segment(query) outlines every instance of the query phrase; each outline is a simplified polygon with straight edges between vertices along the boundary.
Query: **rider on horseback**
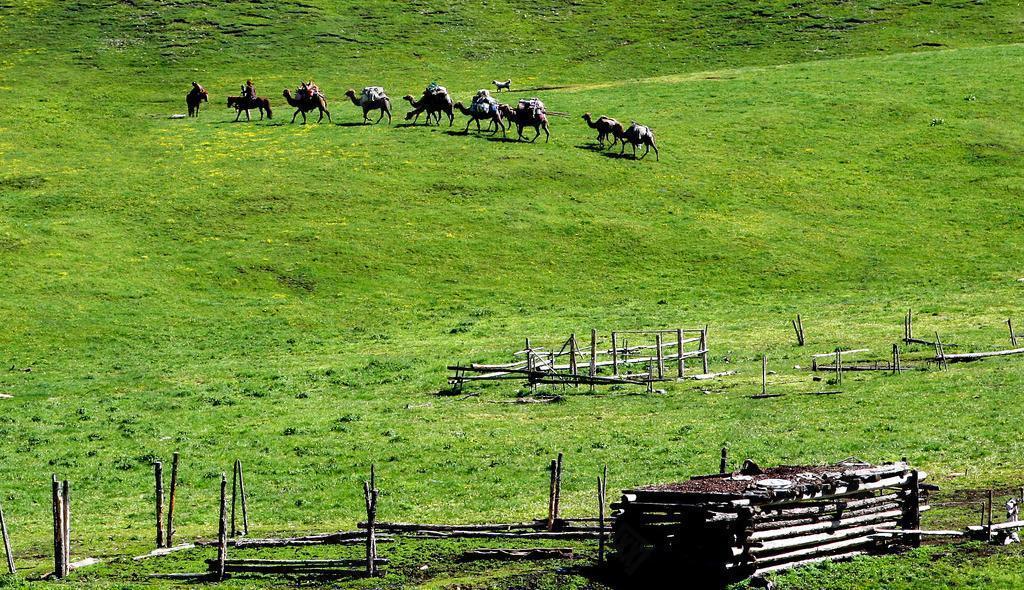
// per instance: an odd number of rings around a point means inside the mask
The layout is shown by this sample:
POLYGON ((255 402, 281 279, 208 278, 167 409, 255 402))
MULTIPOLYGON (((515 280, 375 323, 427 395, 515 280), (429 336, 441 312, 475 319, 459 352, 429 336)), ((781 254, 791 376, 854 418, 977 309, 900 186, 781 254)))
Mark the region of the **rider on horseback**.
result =
POLYGON ((242 97, 248 101, 250 101, 256 98, 256 92, 254 84, 252 80, 248 79, 241 89, 242 97))

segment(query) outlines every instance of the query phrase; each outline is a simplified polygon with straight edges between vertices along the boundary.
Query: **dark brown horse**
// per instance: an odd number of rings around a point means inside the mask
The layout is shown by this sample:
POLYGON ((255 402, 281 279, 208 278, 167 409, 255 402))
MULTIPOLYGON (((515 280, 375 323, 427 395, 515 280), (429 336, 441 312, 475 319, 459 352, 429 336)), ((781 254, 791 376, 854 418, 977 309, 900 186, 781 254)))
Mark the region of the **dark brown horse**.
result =
POLYGON ((193 83, 193 87, 186 96, 186 102, 188 109, 188 117, 197 117, 200 109, 200 102, 208 102, 208 93, 203 87, 194 82, 193 83))
POLYGON ((268 119, 272 119, 272 111, 269 99, 262 97, 257 97, 250 99, 240 96, 229 96, 227 100, 227 107, 236 109, 236 122, 238 121, 242 111, 246 112, 247 121, 251 120, 249 112, 252 108, 260 110, 260 119, 262 120, 265 114, 268 119))

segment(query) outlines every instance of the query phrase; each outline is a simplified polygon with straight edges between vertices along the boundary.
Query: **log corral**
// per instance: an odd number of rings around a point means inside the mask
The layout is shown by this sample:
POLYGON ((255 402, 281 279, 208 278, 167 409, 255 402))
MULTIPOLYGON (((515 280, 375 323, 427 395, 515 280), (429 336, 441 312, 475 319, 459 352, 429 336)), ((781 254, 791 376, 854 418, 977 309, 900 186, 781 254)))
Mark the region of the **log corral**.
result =
POLYGON ((645 486, 624 491, 620 501, 611 505, 616 510, 612 541, 615 552, 613 562, 624 576, 642 579, 670 574, 682 575, 711 587, 806 564, 892 550, 894 544, 916 545, 921 541, 918 535, 876 535, 876 529, 920 529, 920 514, 927 509, 927 491, 920 483, 926 476, 902 462, 880 465, 850 462, 819 466, 781 466, 762 470, 748 460, 739 472, 695 477, 681 483, 645 486))

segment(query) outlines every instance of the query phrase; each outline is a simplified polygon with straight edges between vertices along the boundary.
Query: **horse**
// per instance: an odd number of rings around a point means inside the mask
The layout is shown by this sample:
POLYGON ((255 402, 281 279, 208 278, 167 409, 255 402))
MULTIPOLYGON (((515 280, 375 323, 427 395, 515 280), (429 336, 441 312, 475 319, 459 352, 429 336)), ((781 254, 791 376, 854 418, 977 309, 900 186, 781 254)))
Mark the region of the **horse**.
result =
POLYGON ((236 122, 238 121, 242 111, 246 112, 247 121, 250 121, 249 109, 259 109, 260 113, 260 119, 262 120, 265 112, 267 119, 272 119, 272 111, 269 99, 262 97, 257 97, 250 99, 240 96, 229 96, 227 100, 227 107, 236 109, 236 122))
POLYGON ((200 86, 194 85, 193 87, 186 96, 186 102, 188 109, 188 117, 197 117, 200 109, 200 103, 208 101, 208 92, 200 86))

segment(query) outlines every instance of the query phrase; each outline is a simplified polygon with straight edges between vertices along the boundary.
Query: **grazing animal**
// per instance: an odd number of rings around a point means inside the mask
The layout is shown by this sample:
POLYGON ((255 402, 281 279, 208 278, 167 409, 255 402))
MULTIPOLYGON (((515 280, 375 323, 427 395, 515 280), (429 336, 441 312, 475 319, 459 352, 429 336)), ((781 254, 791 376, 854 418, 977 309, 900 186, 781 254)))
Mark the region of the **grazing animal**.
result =
POLYGON ((477 122, 478 131, 480 131, 480 120, 487 120, 492 122, 496 125, 492 133, 495 134, 500 127, 504 137, 506 134, 506 128, 502 120, 502 116, 500 110, 494 110, 488 113, 483 113, 478 111, 467 109, 462 102, 456 102, 453 107, 469 118, 464 133, 468 133, 470 123, 477 122))
POLYGON ((648 127, 632 121, 631 126, 619 135, 618 137, 622 143, 620 154, 624 153, 624 148, 627 141, 632 145, 634 160, 636 156, 637 145, 642 145, 646 148, 640 159, 643 159, 649 152, 653 148, 656 154, 656 160, 660 161, 660 154, 655 142, 655 137, 653 131, 648 127))
POLYGON ((379 123, 386 115, 390 124, 392 120, 390 99, 385 94, 378 98, 371 100, 365 100, 357 96, 353 89, 349 89, 345 94, 352 102, 356 106, 362 107, 363 113, 363 123, 369 123, 368 112, 376 110, 380 110, 381 114, 375 123, 379 123))
POLYGON ((429 124, 432 116, 438 125, 439 124, 443 113, 449 118, 450 127, 453 125, 454 118, 453 103, 451 97, 446 93, 438 93, 434 94, 425 92, 423 96, 417 101, 412 95, 407 95, 402 98, 408 101, 414 109, 405 115, 405 120, 413 119, 415 123, 421 113, 427 112, 427 123, 429 124))
POLYGON ((250 99, 240 96, 229 96, 227 100, 227 107, 236 109, 236 123, 239 119, 240 115, 243 111, 246 113, 247 121, 251 120, 249 112, 252 109, 258 109, 260 113, 260 119, 262 120, 265 114, 267 118, 272 119, 272 110, 270 104, 269 99, 261 97, 257 97, 250 99))
POLYGON ((496 87, 496 91, 499 92, 503 89, 511 91, 511 84, 512 82, 510 78, 504 82, 500 82, 496 80, 492 81, 492 84, 496 87))
POLYGON ((528 104, 521 102, 517 108, 511 113, 510 122, 516 124, 518 139, 523 140, 523 131, 525 127, 532 127, 535 131, 535 137, 529 141, 534 143, 538 137, 541 130, 543 130, 546 136, 546 143, 550 138, 548 118, 542 108, 538 109, 531 108, 528 104))
POLYGON ((188 109, 188 117, 198 117, 201 102, 208 102, 208 92, 200 85, 196 82, 192 82, 192 87, 186 96, 186 102, 188 109))
POLYGON ((322 93, 306 97, 301 100, 294 98, 288 89, 285 89, 282 94, 290 106, 297 110, 293 115, 291 123, 294 123, 297 115, 301 113, 304 125, 307 121, 306 113, 316 109, 319 111, 318 123, 322 122, 325 113, 329 121, 331 121, 331 116, 330 112, 327 108, 327 101, 322 93))
POLYGON ((596 121, 592 120, 591 113, 585 113, 582 117, 590 128, 597 129, 598 133, 597 139, 603 150, 605 140, 611 137, 611 142, 608 147, 613 147, 624 130, 623 126, 616 120, 612 118, 604 116, 599 117, 596 121))

